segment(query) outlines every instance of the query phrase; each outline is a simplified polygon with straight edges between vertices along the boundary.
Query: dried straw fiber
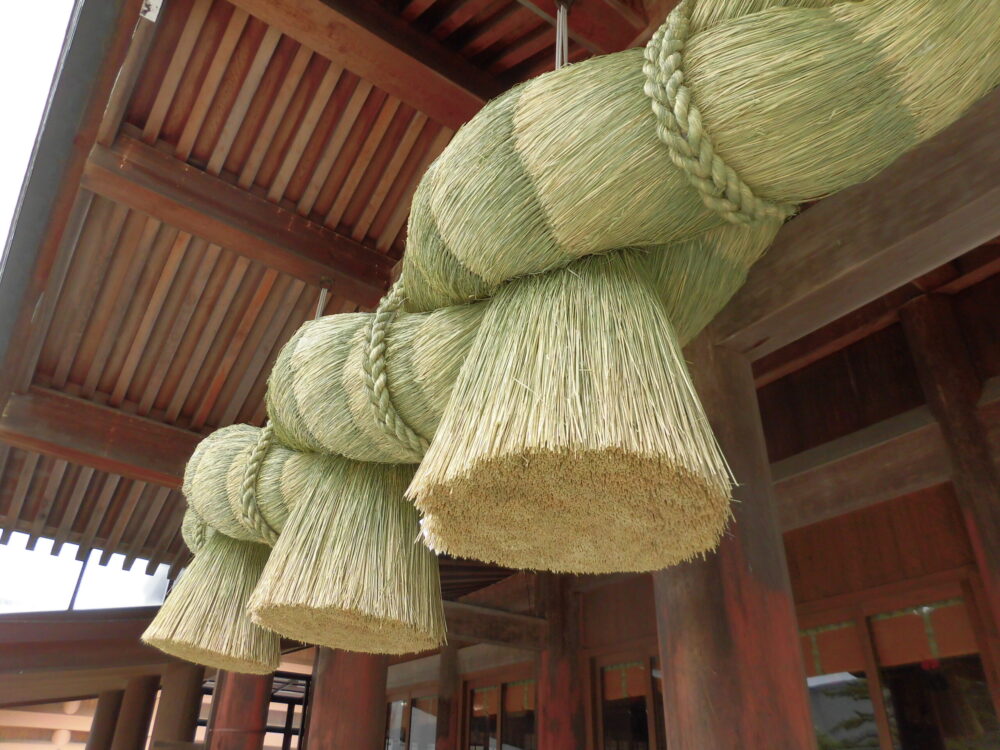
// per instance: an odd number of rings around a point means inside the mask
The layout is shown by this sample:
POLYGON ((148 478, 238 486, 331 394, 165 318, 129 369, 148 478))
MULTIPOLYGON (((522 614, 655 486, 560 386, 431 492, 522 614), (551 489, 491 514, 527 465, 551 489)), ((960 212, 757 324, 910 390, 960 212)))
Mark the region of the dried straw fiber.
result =
MULTIPOLYGON (((637 270, 629 281, 620 267, 580 274, 580 257, 625 244, 644 246, 726 225, 775 226, 792 204, 833 191, 872 175, 905 149, 945 126, 1000 79, 1000 9, 962 1, 941 5, 915 0, 842 4, 820 9, 773 8, 696 32, 684 45, 686 0, 647 50, 646 92, 639 97, 638 59, 624 52, 540 77, 492 105, 456 138, 423 181, 414 206, 403 276, 412 309, 425 309, 486 293, 494 295, 444 414, 408 494, 423 512, 425 538, 433 548, 517 566, 583 572, 656 568, 712 548, 724 524, 725 474, 669 329, 657 316, 637 270), (656 117, 641 113, 653 98, 656 117)), ((738 287, 716 282, 724 270, 708 261, 677 279, 669 262, 652 282, 680 290, 669 318, 685 318, 685 305, 717 311, 738 287)))
POLYGON ((404 490, 422 513, 422 538, 432 548, 515 566, 577 572, 655 569, 703 553, 715 545, 727 521, 731 480, 691 385, 680 350, 730 298, 795 206, 868 178, 902 153, 949 124, 1000 81, 1000 3, 977 0, 700 0, 683 0, 647 48, 601 57, 536 78, 493 101, 460 131, 422 179, 413 201, 402 281, 375 315, 341 315, 306 324, 281 353, 272 372, 267 397, 273 443, 252 427, 223 430, 198 449, 184 481, 192 512, 184 534, 200 552, 148 635, 200 659, 226 658, 258 670, 273 657, 255 620, 291 637, 358 650, 409 651, 440 644, 444 629, 436 560, 426 548, 412 543, 418 527, 416 508, 400 499, 404 490), (199 607, 218 607, 231 622, 226 633, 198 632, 196 619, 223 628, 199 607), (209 591, 213 576, 230 582, 209 591))
MULTIPOLYGON (((680 59, 685 82, 718 155, 759 195, 775 202, 793 204, 815 199, 872 176, 902 153, 950 123, 1000 80, 1000 4, 978 0, 865 0, 818 8, 776 7, 720 22, 714 10, 753 10, 756 3, 699 3, 680 59)), ((403 272, 410 311, 429 310, 486 296, 508 279, 558 268, 583 255, 624 247, 657 245, 700 233, 726 220, 705 205, 660 139, 645 84, 643 49, 598 57, 534 79, 495 99, 460 130, 420 183, 412 208, 403 272)))
POLYGON ((142 637, 143 641, 173 656, 207 666, 236 672, 267 673, 277 668, 280 658, 278 635, 251 622, 246 607, 251 593, 261 574, 270 550, 263 544, 232 539, 220 533, 211 533, 186 569, 142 637))
MULTIPOLYGON (((191 511, 215 529, 208 541, 223 538, 227 549, 264 549, 260 565, 241 600, 239 628, 249 622, 247 611, 259 624, 288 637, 302 639, 298 623, 321 623, 311 642, 331 647, 399 654, 436 646, 445 640, 437 557, 417 542, 418 522, 416 509, 402 498, 413 471, 413 466, 362 464, 337 456, 299 453, 274 443, 266 448, 256 481, 255 503, 249 514, 245 505, 244 478, 262 431, 244 424, 219 430, 200 443, 186 470, 184 488, 191 511), (261 543, 275 537, 259 533, 260 523, 246 517, 257 514, 278 536, 271 554, 261 543), (353 586, 340 585, 344 574, 351 578, 353 586), (247 602, 252 587, 258 586, 253 598, 247 602)), ((200 578, 211 598, 213 581, 209 575, 200 578)), ((198 627, 194 618, 184 623, 193 630, 198 627)), ((213 636, 194 633, 189 640, 213 636)), ((161 612, 173 605, 173 593, 161 612)), ((193 564, 183 579, 192 578, 193 564)))
MULTIPOLYGON (((417 462, 423 457, 387 435, 375 421, 364 383, 363 360, 371 314, 357 313, 328 316, 304 324, 281 350, 272 368, 267 391, 268 415, 279 442, 297 450, 340 454, 356 460, 382 462, 417 462)), ((718 311, 727 298, 743 284, 747 270, 771 242, 780 224, 773 221, 747 226, 726 225, 689 240, 647 250, 638 260, 654 285, 682 344, 690 340, 718 311)), ((419 434, 432 438, 451 395, 451 390, 479 328, 488 302, 442 308, 431 313, 398 313, 389 326, 386 341, 386 370, 393 404, 405 421, 419 434)))

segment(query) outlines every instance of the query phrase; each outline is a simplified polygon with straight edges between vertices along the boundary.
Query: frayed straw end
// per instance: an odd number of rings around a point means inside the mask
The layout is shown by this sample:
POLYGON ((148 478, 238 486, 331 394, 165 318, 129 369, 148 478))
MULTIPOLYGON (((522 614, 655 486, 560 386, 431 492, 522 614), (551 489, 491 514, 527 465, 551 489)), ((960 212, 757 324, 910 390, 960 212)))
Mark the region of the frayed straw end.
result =
POLYGON ((407 493, 424 515, 423 535, 431 548, 513 567, 580 573, 656 570, 685 560, 716 546, 729 517, 731 477, 695 391, 673 328, 637 251, 622 251, 580 260, 564 269, 510 282, 492 299, 432 443, 407 493))
POLYGON ((236 541, 217 533, 211 536, 187 569, 142 636, 144 642, 172 656, 210 667, 245 673, 264 674, 276 670, 280 660, 280 644, 278 635, 251 622, 246 610, 248 599, 262 571, 269 552, 265 545, 236 541))
POLYGON ((717 547, 731 517, 729 483, 709 481, 664 460, 612 451, 544 452, 473 462, 465 474, 428 490, 417 486, 419 508, 423 514, 422 535, 429 548, 459 557, 470 557, 512 568, 540 569, 569 573, 641 572, 657 570, 689 560, 717 547))
POLYGON ((330 463, 329 471, 311 478, 312 491, 294 506, 250 602, 252 620, 289 638, 334 648, 370 653, 403 654, 435 648, 444 642, 445 627, 437 559, 428 549, 415 542, 418 531, 417 511, 402 496, 413 471, 411 466, 364 463, 341 459, 330 463))

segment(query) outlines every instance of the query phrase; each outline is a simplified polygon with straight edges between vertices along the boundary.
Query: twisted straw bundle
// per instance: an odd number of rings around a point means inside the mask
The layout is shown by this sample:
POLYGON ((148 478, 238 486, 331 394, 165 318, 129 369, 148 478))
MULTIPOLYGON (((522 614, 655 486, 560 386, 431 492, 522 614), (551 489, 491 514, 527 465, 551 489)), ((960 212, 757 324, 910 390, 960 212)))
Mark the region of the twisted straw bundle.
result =
POLYGON ((424 515, 423 534, 431 548, 511 566, 574 572, 643 571, 663 568, 715 547, 729 516, 730 476, 692 387, 673 329, 635 251, 588 257, 569 267, 501 287, 490 304, 480 332, 463 367, 439 429, 408 491, 424 515))
MULTIPOLYGON (((185 578, 190 589, 170 616, 210 600, 209 576, 234 575, 233 599, 244 601, 260 543, 278 541, 251 604, 258 620, 310 640, 386 650, 441 641, 437 569, 428 553, 403 543, 416 530, 416 513, 398 500, 409 468, 355 464, 324 452, 385 464, 423 462, 407 492, 422 510, 424 539, 437 548, 513 565, 588 572, 658 568, 712 548, 726 522, 729 480, 678 351, 728 300, 794 206, 867 178, 912 146, 943 128, 1000 80, 1000 4, 963 0, 716 0, 684 0, 646 48, 598 58, 534 79, 492 102, 460 132, 424 177, 413 200, 404 270, 407 313, 385 304, 375 316, 338 316, 305 326, 280 356, 269 385, 268 408, 276 440, 298 450, 264 446, 251 432, 220 436, 216 459, 207 448, 189 466, 191 507, 215 532, 188 523, 193 545, 205 544, 185 578), (246 504, 247 469, 260 461, 256 504, 246 504), (385 562, 404 568, 404 586, 385 562)), ((234 628, 247 626, 243 605, 233 608, 234 628)), ((230 636, 218 649, 237 651, 230 636)))
MULTIPOLYGON (((755 227, 764 247, 795 203, 834 191, 872 175, 906 149, 945 126, 1000 79, 1000 6, 906 0, 840 4, 819 8, 770 8, 738 18, 725 12, 692 13, 692 0, 685 0, 644 51, 607 56, 540 77, 491 104, 461 132, 424 178, 414 204, 404 274, 411 309, 421 310, 489 294, 492 300, 437 432, 408 493, 424 513, 424 535, 435 548, 518 566, 585 572, 658 568, 712 548, 722 528, 728 485, 676 350, 680 344, 649 303, 650 293, 606 268, 573 282, 580 257, 623 245, 652 246, 667 239, 721 233, 712 227, 755 227)), ((668 288, 669 319, 697 330, 729 299, 757 252, 735 252, 727 258, 746 265, 740 270, 717 262, 727 254, 688 255, 688 269, 664 257, 652 283, 668 288)), ((764 3, 701 4, 738 12, 764 3)), ((671 255, 677 243, 650 251, 653 257, 671 255)))
MULTIPOLYGON (((417 463, 421 456, 388 436, 378 423, 365 387, 364 358, 372 314, 339 314, 306 322, 282 349, 272 369, 266 394, 268 414, 279 442, 298 450, 339 454, 355 460, 389 463, 417 463)), ((388 326, 385 365, 394 403, 404 420, 423 436, 432 437, 449 398, 452 386, 481 321, 484 304, 447 308, 427 314, 401 314, 388 326)))
POLYGON ((491 102, 459 132, 421 181, 412 207, 403 272, 411 311, 427 310, 488 296, 506 279, 557 269, 584 255, 623 247, 650 246, 693 236, 728 220, 691 187, 691 164, 679 168, 674 146, 664 148, 665 119, 677 119, 684 139, 715 168, 716 157, 760 197, 780 206, 815 199, 870 177, 902 153, 950 123, 1000 80, 1000 8, 977 0, 874 0, 834 3, 819 8, 773 7, 764 2, 700 2, 693 8, 689 0, 677 10, 692 16, 679 40, 669 43, 660 34, 646 51, 636 49, 595 58, 533 79, 491 102), (660 94, 677 72, 685 90, 674 108, 657 101, 658 118, 651 109, 651 93, 660 94))
POLYGON ((218 431, 200 443, 185 472, 184 490, 189 503, 188 542, 194 551, 201 518, 213 529, 188 570, 151 625, 146 639, 161 649, 202 663, 231 663, 236 671, 250 671, 256 663, 249 656, 269 647, 275 631, 290 638, 300 635, 296 621, 328 623, 314 634, 312 642, 335 647, 397 654, 441 644, 445 636, 437 560, 429 550, 415 543, 418 525, 416 510, 402 498, 413 467, 362 464, 337 456, 301 453, 275 444, 261 446, 262 429, 238 424, 218 431), (253 480, 252 502, 248 507, 245 480, 254 455, 261 459, 253 480), (220 579, 225 579, 225 621, 208 615, 208 609, 219 607, 220 579), (324 575, 295 577, 288 572, 305 566, 324 575), (369 534, 358 535, 360 518, 367 519, 369 534), (350 588, 340 584, 345 574, 354 582, 350 588), (282 617, 290 610, 296 616, 287 622, 282 617), (331 524, 331 517, 352 522, 331 524), (273 551, 266 546, 278 538, 273 551))
POLYGON ((445 625, 436 557, 417 541, 419 529, 416 509, 402 497, 413 472, 413 467, 355 462, 339 460, 333 492, 320 489, 293 510, 248 605, 254 621, 296 640, 354 651, 381 653, 408 653, 436 648, 444 642, 445 625))
POLYGON ((251 622, 246 610, 249 597, 260 576, 268 557, 269 547, 258 543, 234 540, 220 533, 209 535, 143 635, 142 640, 170 655, 207 666, 231 671, 264 674, 275 670, 280 660, 278 635, 251 622))

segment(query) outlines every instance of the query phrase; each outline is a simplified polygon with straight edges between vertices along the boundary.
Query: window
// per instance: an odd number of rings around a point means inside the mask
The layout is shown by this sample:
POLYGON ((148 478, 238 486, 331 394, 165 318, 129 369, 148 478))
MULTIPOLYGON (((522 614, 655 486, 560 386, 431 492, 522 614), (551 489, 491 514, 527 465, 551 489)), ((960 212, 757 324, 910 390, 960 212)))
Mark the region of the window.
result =
POLYGON ((879 738, 873 705, 870 697, 868 681, 863 672, 841 672, 810 677, 807 682, 818 745, 822 750, 851 750, 865 748, 879 748, 879 738))
POLYGON ((520 680, 468 689, 467 750, 536 750, 537 746, 535 723, 535 680, 520 680))
POLYGON ((597 717, 598 725, 596 734, 599 750, 650 750, 664 747, 662 723, 662 677, 655 658, 644 655, 639 658, 626 661, 613 660, 610 664, 598 664, 597 671, 599 692, 597 717))
POLYGON ((413 700, 411 710, 409 750, 434 750, 436 737, 438 706, 437 697, 423 697, 413 700))
POLYGON ((975 750, 1000 747, 1000 724, 985 680, 968 609, 960 597, 809 629, 800 632, 807 673, 814 724, 820 750, 848 750, 891 747, 895 750, 975 750))
POLYGON ((409 696, 391 701, 387 704, 386 717, 385 750, 434 750, 436 738, 438 706, 437 696, 426 696, 414 697, 409 696))
POLYGON ((472 695, 471 715, 469 727, 469 750, 497 750, 497 742, 499 735, 498 706, 499 687, 492 686, 473 690, 472 695))

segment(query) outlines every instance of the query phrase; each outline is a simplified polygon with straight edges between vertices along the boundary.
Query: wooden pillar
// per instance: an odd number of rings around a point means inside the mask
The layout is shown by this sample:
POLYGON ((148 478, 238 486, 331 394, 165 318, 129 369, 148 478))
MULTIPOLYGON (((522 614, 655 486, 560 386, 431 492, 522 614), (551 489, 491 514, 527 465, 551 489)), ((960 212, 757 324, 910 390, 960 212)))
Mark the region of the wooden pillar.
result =
POLYGON ((538 750, 560 750, 586 747, 585 695, 579 646, 580 638, 580 606, 579 595, 572 592, 567 577, 544 573, 539 576, 545 615, 548 622, 548 641, 539 658, 536 695, 537 699, 536 727, 538 750))
POLYGON ((438 677, 438 710, 436 728, 435 750, 460 750, 460 720, 459 711, 461 695, 461 682, 458 664, 458 648, 454 645, 446 645, 441 650, 438 677))
POLYGON ((940 425, 952 466, 952 480, 979 569, 994 630, 1000 628, 1000 484, 997 471, 990 454, 986 437, 976 412, 982 388, 949 298, 939 295, 928 295, 913 300, 900 310, 900 317, 928 406, 940 425))
POLYGON ((995 707, 1000 711, 1000 499, 1000 474, 991 456, 985 431, 977 416, 977 406, 982 394, 982 385, 967 347, 950 298, 940 295, 927 295, 911 301, 900 310, 900 318, 927 404, 939 425, 949 454, 952 482, 977 564, 981 586, 966 586, 966 597, 969 610, 980 616, 981 656, 995 707))
POLYGON ((273 675, 259 675, 243 674, 219 670, 210 713, 206 742, 206 750, 261 750, 264 742, 273 681, 273 675))
POLYGON ((376 750, 383 747, 386 713, 386 690, 387 662, 384 656, 319 648, 314 666, 308 728, 308 745, 315 750, 376 750))
POLYGON ((739 486, 734 489, 733 520, 717 552, 700 559, 653 574, 663 685, 667 745, 672 750, 742 750, 747 747, 774 750, 807 750, 816 746, 799 643, 798 626, 772 490, 771 478, 750 363, 742 354, 712 346, 704 336, 686 349, 699 395, 739 486))
POLYGON ((203 700, 204 667, 192 664, 179 662, 168 665, 163 674, 161 693, 156 712, 151 736, 153 741, 184 742, 193 743, 203 700))
POLYGON ((99 694, 96 708, 86 746, 86 750, 110 750, 124 693, 121 689, 103 692, 99 694))
POLYGON ((111 745, 111 750, 143 750, 146 746, 160 678, 158 674, 131 678, 126 684, 111 745))

